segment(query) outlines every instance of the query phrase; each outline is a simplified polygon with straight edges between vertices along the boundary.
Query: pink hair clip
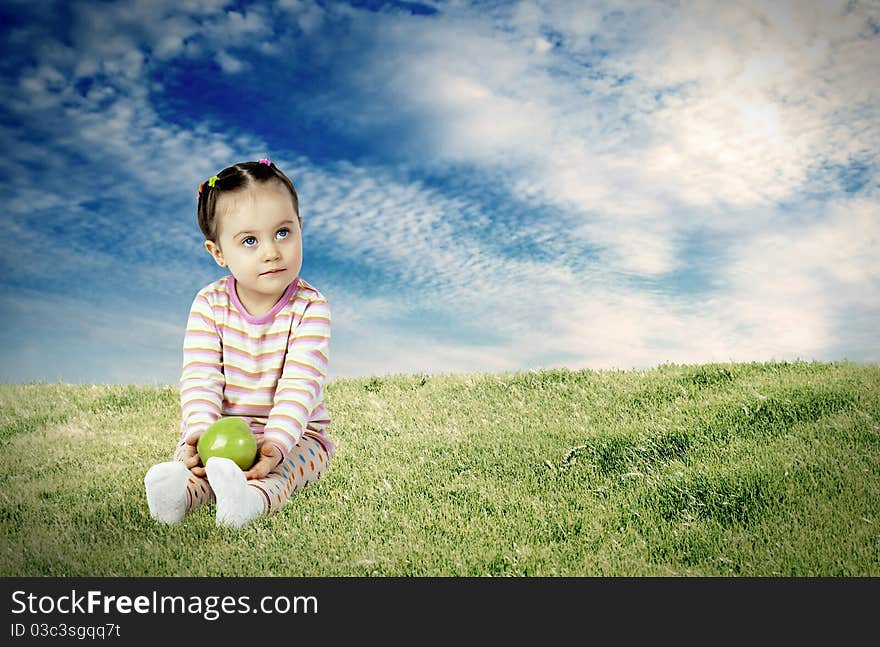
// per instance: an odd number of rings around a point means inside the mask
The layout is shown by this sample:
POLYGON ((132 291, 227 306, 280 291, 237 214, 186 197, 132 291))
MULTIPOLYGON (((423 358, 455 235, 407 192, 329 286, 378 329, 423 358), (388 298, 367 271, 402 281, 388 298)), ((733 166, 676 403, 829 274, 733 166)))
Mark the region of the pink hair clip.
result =
POLYGON ((271 163, 269 159, 267 158, 263 158, 258 161, 259 164, 271 165, 271 163))

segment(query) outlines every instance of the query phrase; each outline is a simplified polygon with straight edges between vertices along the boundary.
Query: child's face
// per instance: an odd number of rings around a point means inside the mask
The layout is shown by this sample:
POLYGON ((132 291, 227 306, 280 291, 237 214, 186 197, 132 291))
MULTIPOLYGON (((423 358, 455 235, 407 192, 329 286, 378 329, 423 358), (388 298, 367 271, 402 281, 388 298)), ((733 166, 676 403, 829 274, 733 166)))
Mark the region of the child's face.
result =
POLYGON ((235 279, 239 297, 246 306, 271 307, 299 274, 302 263, 302 243, 300 222, 294 210, 291 197, 285 188, 274 184, 264 184, 223 197, 218 205, 217 243, 206 241, 205 246, 219 265, 229 268, 235 279))

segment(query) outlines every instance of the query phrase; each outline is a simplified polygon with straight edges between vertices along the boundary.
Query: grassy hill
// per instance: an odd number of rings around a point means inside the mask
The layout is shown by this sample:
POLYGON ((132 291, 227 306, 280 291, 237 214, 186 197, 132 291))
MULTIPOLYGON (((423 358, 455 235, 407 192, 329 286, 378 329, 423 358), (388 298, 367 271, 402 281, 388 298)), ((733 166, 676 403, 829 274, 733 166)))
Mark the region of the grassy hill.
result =
POLYGON ((326 386, 338 453, 325 479, 297 495, 284 510, 238 531, 214 527, 213 506, 203 507, 173 527, 158 525, 148 515, 141 479, 152 464, 168 459, 177 435, 180 412, 176 387, 104 386, 46 384, 0 385, 0 576, 393 576, 652 576, 657 575, 880 576, 880 366, 797 362, 668 366, 642 371, 546 371, 485 375, 404 376, 337 380, 326 386))

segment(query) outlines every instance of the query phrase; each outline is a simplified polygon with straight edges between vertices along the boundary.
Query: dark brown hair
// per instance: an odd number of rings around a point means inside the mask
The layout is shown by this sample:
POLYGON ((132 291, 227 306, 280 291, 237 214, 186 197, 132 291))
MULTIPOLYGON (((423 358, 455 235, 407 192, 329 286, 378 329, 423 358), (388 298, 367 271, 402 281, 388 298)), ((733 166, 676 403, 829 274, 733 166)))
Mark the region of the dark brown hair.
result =
POLYGON ((213 187, 210 187, 207 181, 202 184, 199 194, 198 207, 198 224, 206 239, 216 243, 217 229, 216 219, 217 211, 217 202, 220 196, 237 192, 250 188, 257 184, 262 184, 273 181, 279 182, 289 190, 293 201, 294 210, 301 223, 301 218, 299 214, 298 195, 290 179, 271 162, 268 164, 256 162, 241 162, 228 167, 218 173, 213 187))

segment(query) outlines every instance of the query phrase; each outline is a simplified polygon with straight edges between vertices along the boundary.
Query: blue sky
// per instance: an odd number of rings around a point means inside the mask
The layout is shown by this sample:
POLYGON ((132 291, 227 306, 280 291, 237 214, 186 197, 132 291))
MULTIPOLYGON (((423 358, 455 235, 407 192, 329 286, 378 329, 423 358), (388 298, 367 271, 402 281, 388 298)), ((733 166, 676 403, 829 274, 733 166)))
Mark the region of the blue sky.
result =
POLYGON ((298 186, 304 223, 304 277, 327 296, 334 314, 330 378, 408 373, 499 372, 549 367, 631 369, 661 364, 796 359, 880 362, 880 6, 866 2, 321 2, 298 0, 252 3, 206 0, 36 3, 2 0, 0 183, 6 197, 0 242, 0 381, 172 384, 179 378, 183 327, 195 291, 223 274, 204 250, 195 217, 197 184, 232 163, 269 156, 298 186))

